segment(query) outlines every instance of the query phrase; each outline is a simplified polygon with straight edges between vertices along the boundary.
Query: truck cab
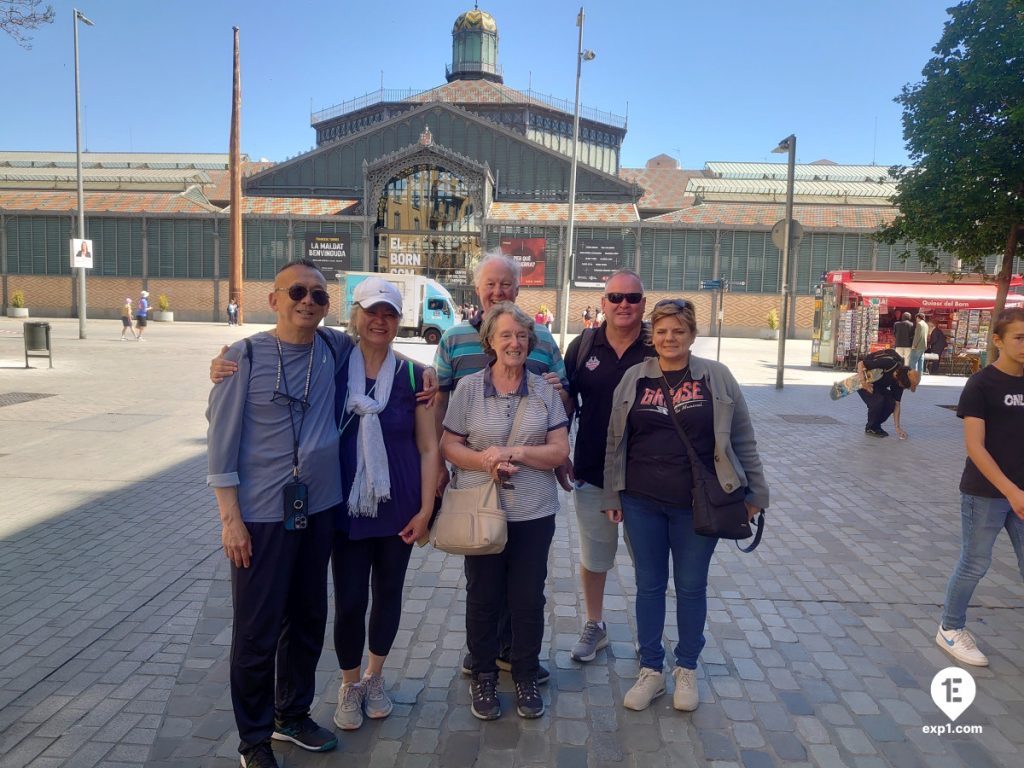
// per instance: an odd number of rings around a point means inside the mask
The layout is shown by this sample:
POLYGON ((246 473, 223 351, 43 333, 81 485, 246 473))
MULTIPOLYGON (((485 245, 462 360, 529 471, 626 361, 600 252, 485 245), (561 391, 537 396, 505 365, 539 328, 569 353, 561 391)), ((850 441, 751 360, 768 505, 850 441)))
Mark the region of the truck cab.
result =
POLYGON ((454 302, 448 290, 435 280, 419 275, 364 272, 344 272, 339 275, 344 302, 339 312, 339 322, 347 326, 354 288, 364 280, 372 276, 386 280, 397 287, 403 298, 403 312, 398 331, 399 337, 421 337, 429 344, 437 344, 445 331, 456 323, 454 302))

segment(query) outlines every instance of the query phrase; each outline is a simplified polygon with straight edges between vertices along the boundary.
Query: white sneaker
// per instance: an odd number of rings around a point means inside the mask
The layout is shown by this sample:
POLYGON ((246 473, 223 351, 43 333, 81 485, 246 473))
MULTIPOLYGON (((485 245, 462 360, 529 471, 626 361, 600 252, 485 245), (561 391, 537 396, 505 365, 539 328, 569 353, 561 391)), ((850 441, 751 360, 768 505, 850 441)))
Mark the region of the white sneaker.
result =
POLYGON ((939 646, 957 660, 970 665, 979 666, 989 666, 988 657, 978 649, 973 635, 967 629, 960 629, 948 630, 943 628, 940 623, 935 640, 939 646))
POLYGON ((365 694, 363 686, 358 683, 343 683, 339 689, 338 697, 339 701, 333 719, 334 723, 342 730, 356 730, 363 724, 363 705, 365 694))
POLYGON ((641 667, 638 680, 626 694, 624 698, 624 707, 636 711, 641 711, 647 708, 654 699, 665 693, 664 676, 662 672, 646 667, 641 667))
POLYGON ((696 670, 676 666, 672 672, 675 682, 675 689, 673 695, 673 706, 676 710, 685 711, 695 711, 699 704, 699 698, 696 677, 696 670))
POLYGON ((384 688, 384 681, 381 675, 375 675, 368 673, 363 678, 361 684, 365 692, 364 697, 364 705, 366 716, 372 719, 379 719, 386 718, 392 711, 393 705, 384 688))

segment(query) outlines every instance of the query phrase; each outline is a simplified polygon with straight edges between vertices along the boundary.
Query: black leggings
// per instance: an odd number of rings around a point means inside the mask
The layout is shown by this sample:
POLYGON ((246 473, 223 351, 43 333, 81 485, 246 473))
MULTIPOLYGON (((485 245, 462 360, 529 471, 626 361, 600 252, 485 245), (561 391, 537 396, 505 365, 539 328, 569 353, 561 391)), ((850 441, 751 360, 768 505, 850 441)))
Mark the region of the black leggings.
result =
POLYGON ((369 618, 369 652, 385 657, 390 651, 399 627, 402 605, 404 581, 413 545, 406 544, 397 536, 351 540, 345 532, 335 531, 331 561, 335 592, 334 641, 340 669, 348 670, 360 667, 367 635, 366 616, 372 586, 373 603, 369 618))

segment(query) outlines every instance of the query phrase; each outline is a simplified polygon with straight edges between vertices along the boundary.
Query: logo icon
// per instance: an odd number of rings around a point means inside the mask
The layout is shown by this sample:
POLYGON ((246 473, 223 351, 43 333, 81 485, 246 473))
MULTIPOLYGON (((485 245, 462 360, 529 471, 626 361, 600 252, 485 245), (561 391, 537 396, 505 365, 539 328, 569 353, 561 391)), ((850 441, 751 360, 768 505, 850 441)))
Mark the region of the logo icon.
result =
POLYGON ((963 669, 950 666, 937 673, 931 682, 931 695, 936 705, 951 721, 955 721, 974 701, 976 694, 976 682, 970 673, 963 669))
POLYGON ((592 356, 586 363, 585 366, 589 371, 593 371, 600 365, 600 361, 598 360, 596 356, 592 356))

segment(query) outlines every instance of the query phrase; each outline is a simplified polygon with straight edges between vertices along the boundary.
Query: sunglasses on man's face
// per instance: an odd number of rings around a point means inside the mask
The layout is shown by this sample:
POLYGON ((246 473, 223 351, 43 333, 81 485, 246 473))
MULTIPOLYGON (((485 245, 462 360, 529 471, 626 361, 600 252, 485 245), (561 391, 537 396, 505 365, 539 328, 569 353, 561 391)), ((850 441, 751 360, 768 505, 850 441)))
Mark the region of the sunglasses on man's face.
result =
POLYGON ((641 292, 632 292, 628 293, 616 292, 605 293, 605 299, 611 303, 618 305, 624 300, 633 305, 639 304, 643 299, 645 295, 641 292))
POLYGON ((278 288, 274 291, 285 291, 291 300, 298 302, 304 299, 308 293, 314 303, 320 306, 326 306, 329 302, 329 295, 326 290, 319 288, 308 289, 304 286, 300 285, 293 285, 286 289, 278 288))

